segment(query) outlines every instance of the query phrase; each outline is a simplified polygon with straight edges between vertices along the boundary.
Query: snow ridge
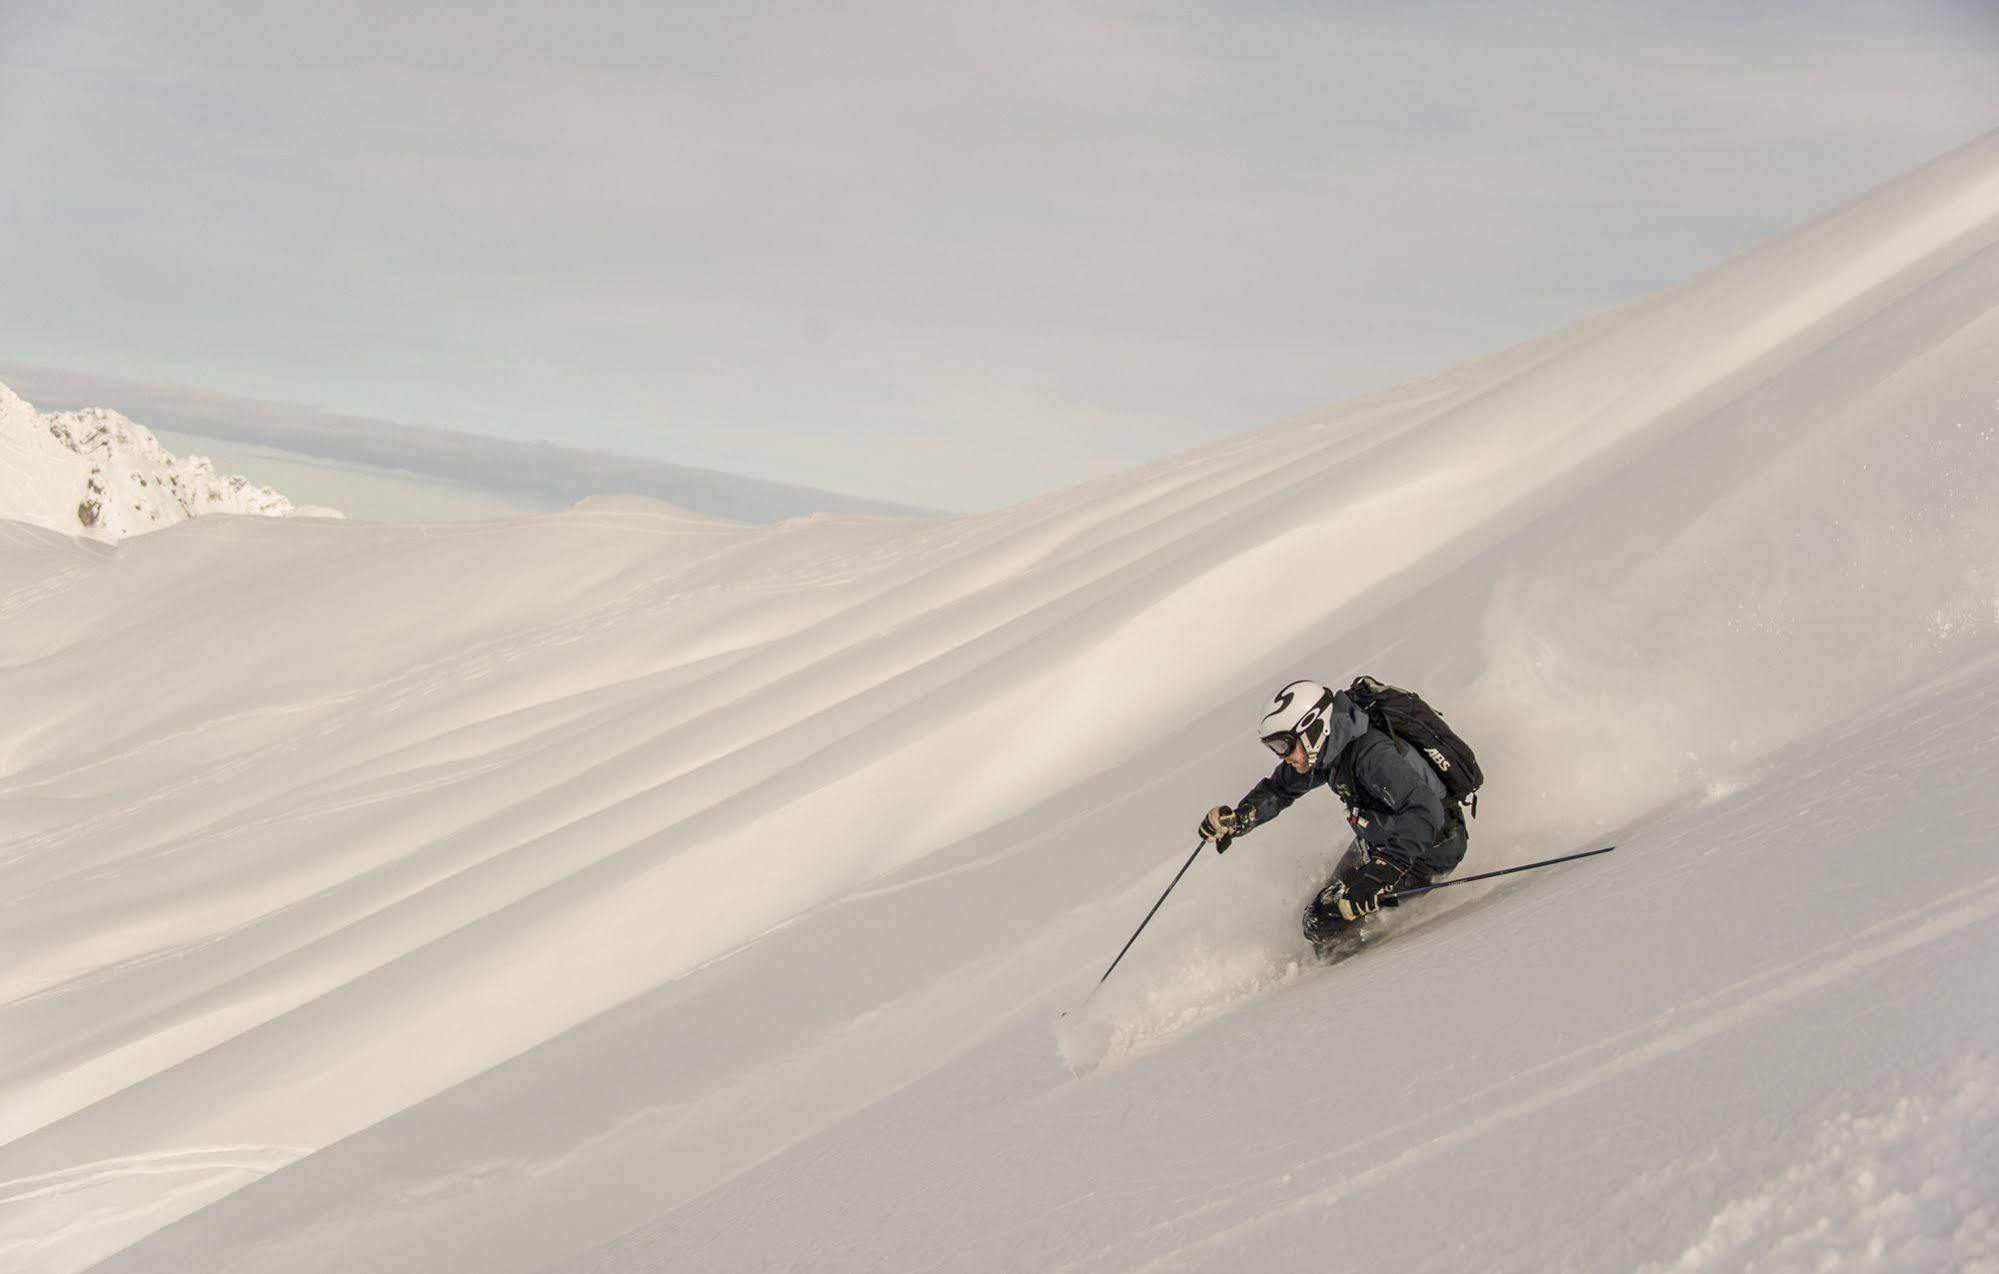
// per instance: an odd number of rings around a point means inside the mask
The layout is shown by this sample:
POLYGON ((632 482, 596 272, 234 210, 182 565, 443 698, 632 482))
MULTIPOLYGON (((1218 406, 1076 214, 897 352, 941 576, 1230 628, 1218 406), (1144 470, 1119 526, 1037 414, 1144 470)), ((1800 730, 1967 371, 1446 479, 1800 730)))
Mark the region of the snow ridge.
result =
POLYGON ((0 386, 0 516, 102 541, 113 541, 174 525, 192 517, 220 513, 266 516, 339 516, 336 510, 295 506, 287 497, 244 476, 218 474, 210 460, 197 454, 179 458, 166 450, 150 430, 117 412, 97 407, 57 413, 41 413, 4 384, 0 386))

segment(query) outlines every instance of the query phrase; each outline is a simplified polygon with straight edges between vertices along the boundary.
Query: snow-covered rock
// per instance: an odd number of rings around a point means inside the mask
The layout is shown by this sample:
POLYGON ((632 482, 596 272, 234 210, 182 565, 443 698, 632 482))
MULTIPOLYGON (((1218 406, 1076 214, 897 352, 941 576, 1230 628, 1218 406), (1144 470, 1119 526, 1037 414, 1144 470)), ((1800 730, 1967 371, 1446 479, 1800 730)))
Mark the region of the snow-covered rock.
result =
POLYGON ((197 515, 225 513, 265 516, 339 516, 336 510, 296 505, 280 493, 240 475, 218 475, 209 459, 194 454, 179 458, 166 450, 146 427, 103 407, 44 414, 0 383, 0 518, 21 521, 107 542, 170 526, 197 515))

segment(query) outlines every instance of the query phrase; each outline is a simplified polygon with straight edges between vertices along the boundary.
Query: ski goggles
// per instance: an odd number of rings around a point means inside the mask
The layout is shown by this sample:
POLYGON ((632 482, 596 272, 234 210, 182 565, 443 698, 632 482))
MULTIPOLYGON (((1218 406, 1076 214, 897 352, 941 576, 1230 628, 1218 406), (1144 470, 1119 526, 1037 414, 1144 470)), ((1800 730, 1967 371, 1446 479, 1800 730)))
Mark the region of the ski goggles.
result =
POLYGON ((1262 737, 1263 744, 1280 758, 1286 758, 1302 743, 1308 757, 1314 756, 1328 728, 1327 722, 1316 710, 1297 730, 1281 730, 1262 737))

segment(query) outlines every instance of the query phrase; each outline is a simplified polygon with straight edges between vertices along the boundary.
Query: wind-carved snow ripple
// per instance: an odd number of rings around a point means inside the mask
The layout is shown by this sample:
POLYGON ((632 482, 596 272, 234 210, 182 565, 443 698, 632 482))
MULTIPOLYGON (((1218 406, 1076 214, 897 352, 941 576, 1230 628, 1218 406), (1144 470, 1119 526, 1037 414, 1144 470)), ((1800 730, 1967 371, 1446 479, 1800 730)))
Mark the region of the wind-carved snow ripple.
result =
POLYGON ((69 568, 49 575, 0 594, 0 619, 11 618, 18 612, 31 608, 41 602, 68 592, 86 577, 87 572, 80 568, 69 568))
MULTIPOLYGON (((7 857, 46 852, 68 844, 91 841, 128 823, 132 814, 204 791, 229 791, 233 781, 257 766, 275 767, 276 763, 343 739, 372 737, 370 728, 409 710, 414 703, 474 684, 526 657, 569 646, 664 603, 649 599, 643 607, 636 592, 611 603, 462 647, 401 669, 376 682, 332 695, 252 709, 206 720, 143 741, 92 763, 101 766, 130 759, 184 739, 211 733, 219 726, 276 715, 311 718, 299 728, 229 756, 215 758, 143 791, 125 794, 117 806, 4 844, 7 857)), ((217 829, 229 826, 226 809, 209 830, 178 839, 160 852, 181 852, 206 842, 217 829)), ((0 793, 44 786, 73 777, 75 770, 2 789, 0 793)))
POLYGON ((0 1269, 34 1269, 34 1254, 59 1246, 76 1235, 101 1226, 175 1206, 180 1197, 220 1194, 241 1184, 244 1177, 263 1177, 303 1157, 308 1151, 294 1147, 263 1145, 227 1145, 183 1148, 118 1157, 0 1182, 0 1269), (42 1222, 51 1204, 69 1196, 79 1196, 72 1214, 62 1223, 51 1228, 42 1222), (14 1233, 13 1207, 34 1202, 35 1229, 14 1233), (184 1183, 164 1189, 147 1178, 184 1177, 184 1183), (104 1196, 108 1190, 118 1197, 109 1201, 104 1196))

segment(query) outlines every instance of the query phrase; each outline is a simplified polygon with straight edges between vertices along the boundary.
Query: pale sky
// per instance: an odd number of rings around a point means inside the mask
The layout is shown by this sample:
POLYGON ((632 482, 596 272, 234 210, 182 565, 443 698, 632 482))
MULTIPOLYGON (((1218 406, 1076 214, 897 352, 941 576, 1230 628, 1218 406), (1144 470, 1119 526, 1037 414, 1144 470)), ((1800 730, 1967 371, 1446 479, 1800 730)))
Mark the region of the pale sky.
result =
POLYGON ((630 455, 936 508, 986 509, 1436 372, 1669 284, 1999 125, 1999 2, 1128 4, 191 3, 0 0, 0 363, 303 406, 330 413, 630 455))

